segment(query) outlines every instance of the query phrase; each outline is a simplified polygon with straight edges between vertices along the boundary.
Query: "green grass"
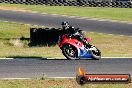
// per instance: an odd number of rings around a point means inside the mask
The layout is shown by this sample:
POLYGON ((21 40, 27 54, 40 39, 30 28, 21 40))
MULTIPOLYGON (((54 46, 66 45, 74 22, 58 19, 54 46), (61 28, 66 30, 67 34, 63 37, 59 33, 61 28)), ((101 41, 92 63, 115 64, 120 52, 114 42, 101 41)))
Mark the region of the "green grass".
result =
POLYGON ((10 23, 12 22, 8 23, 4 22, 0 22, 0 38, 4 39, 5 38, 19 38, 23 36, 24 37, 29 37, 29 32, 28 31, 30 30, 27 30, 31 28, 30 27, 22 24, 10 23))
POLYGON ((86 84, 82 86, 81 86, 76 83, 75 79, 46 79, 44 80, 35 79, 31 80, 0 80, 0 88, 131 88, 132 84, 86 84))
MULTIPOLYGON (((27 40, 23 40, 25 41, 20 40, 21 37, 29 38, 30 35, 29 28, 34 26, 29 26, 21 24, 6 22, 0 22, 0 57, 46 57, 44 58, 50 57, 52 58, 63 57, 61 51, 57 45, 49 47, 50 46, 36 47, 29 47, 28 45, 29 41, 27 40)), ((131 51, 132 53, 132 37, 125 36, 111 35, 106 34, 102 34, 87 32, 86 34, 87 38, 88 36, 92 38, 92 39, 91 43, 98 47, 101 51, 102 52, 102 56, 114 56, 118 57, 119 56, 126 57, 130 57, 132 56, 131 51)))
POLYGON ((14 7, 15 7, 24 9, 32 11, 37 11, 41 13, 57 14, 61 14, 65 15, 76 16, 87 17, 94 18, 109 19, 123 21, 132 21, 132 9, 130 8, 107 8, 91 7, 81 7, 65 6, 52 6, 36 5, 32 5, 16 4, 7 4, 1 3, 0 6, 11 7, 9 8, 14 7))
POLYGON ((61 52, 60 54, 59 51, 60 51, 58 47, 58 46, 53 47, 55 46, 47 47, 49 46, 43 47, 29 47, 28 44, 30 41, 25 40, 23 41, 20 40, 21 37, 28 38, 30 38, 30 27, 35 27, 33 26, 29 26, 21 24, 11 23, 4 22, 0 22, 0 50, 1 48, 0 53, 0 57, 55 57, 53 56, 58 57, 62 56, 61 52), (50 55, 55 52, 56 52, 58 52, 55 55, 50 55))

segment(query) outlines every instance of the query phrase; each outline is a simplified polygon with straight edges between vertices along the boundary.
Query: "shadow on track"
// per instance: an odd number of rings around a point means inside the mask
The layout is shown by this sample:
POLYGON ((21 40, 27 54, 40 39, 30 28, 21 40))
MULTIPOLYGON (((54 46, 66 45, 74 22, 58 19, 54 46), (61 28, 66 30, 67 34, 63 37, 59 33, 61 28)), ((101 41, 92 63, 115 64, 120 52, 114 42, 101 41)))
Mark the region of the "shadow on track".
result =
MULTIPOLYGON (((53 60, 57 61, 62 60, 67 60, 68 62, 68 60, 69 59, 64 58, 60 59, 62 58, 52 58, 48 57, 50 58, 39 57, 35 56, 37 57, 33 56, 26 56, 28 57, 24 56, 9 56, 5 58, 13 58, 15 60, 53 60)), ((76 59, 76 61, 83 60, 93 60, 91 59, 76 59)), ((69 61, 75 61, 73 60, 69 60, 69 61)))

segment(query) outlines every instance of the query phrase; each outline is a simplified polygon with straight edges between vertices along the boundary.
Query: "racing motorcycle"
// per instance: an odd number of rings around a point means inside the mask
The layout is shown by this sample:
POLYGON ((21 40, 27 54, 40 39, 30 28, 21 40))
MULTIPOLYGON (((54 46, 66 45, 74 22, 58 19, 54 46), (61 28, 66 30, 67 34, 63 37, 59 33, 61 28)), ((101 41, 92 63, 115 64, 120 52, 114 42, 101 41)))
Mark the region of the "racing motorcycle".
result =
MULTIPOLYGON (((63 54, 66 58, 71 60, 72 59, 90 59, 97 60, 101 59, 101 53, 99 49, 92 45, 91 46, 90 48, 86 48, 84 44, 76 39, 74 38, 69 37, 68 34, 62 34, 64 35, 60 36, 59 37, 58 45, 62 51, 63 54)), ((91 41, 91 38, 86 38, 86 41, 89 42, 91 41)))

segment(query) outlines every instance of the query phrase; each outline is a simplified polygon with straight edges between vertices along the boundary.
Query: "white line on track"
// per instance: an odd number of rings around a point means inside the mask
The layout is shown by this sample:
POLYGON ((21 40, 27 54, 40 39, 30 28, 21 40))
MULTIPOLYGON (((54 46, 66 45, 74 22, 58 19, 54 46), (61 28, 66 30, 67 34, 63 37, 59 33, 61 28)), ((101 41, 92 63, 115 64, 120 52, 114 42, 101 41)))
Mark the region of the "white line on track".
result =
POLYGON ((30 12, 33 13, 38 13, 40 12, 34 11, 30 12))
MULTIPOLYGON (((132 59, 132 57, 100 57, 103 58, 112 58, 110 59, 115 58, 115 59, 118 58, 126 58, 130 59, 128 58, 132 59)), ((66 59, 65 57, 58 57, 54 58, 47 58, 48 60, 55 59, 61 59, 59 60, 63 59, 61 58, 66 59)), ((13 58, 0 58, 1 59, 15 59, 13 58)), ((34 59, 34 58, 33 57, 33 59, 34 59)))
POLYGON ((6 22, 10 22, 8 21, 3 21, 6 22))
MULTIPOLYGON (((112 20, 108 19, 94 18, 84 17, 74 16, 74 18, 79 19, 93 20, 102 21, 115 22, 121 23, 132 24, 132 22, 128 21, 124 21, 112 20)), ((54 15, 61 16, 70 17, 68 15, 54 14, 45 13, 41 13, 37 11, 32 11, 29 13, 36 13, 46 15, 54 15)), ((17 11, 12 10, 8 10, 10 11, 15 12, 17 11)), ((22 11, 18 11, 16 12, 20 12, 22 11)), ((73 18, 72 15, 71 18, 73 18)), ((25 13, 26 13, 26 12, 25 11, 25 13)))
POLYGON ((125 35, 121 35, 119 36, 123 36, 125 35))
MULTIPOLYGON (((32 78, 0 78, 0 80, 30 80, 34 78, 32 78)), ((47 77, 45 78, 49 78, 62 79, 70 79, 68 78, 72 79, 71 78, 73 79, 77 77, 47 77)))
POLYGON ((45 15, 49 13, 43 13, 45 12, 39 14, 45 14, 45 15))
POLYGON ((31 26, 31 24, 25 24, 23 25, 31 26))
POLYGON ((23 80, 32 79, 34 78, 0 78, 0 80, 23 80))
POLYGON ((50 14, 54 16, 54 15, 57 16, 59 15, 57 14, 50 14))
POLYGON ((100 20, 102 19, 92 18, 88 18, 88 20, 100 20))
POLYGON ((107 34, 110 35, 115 35, 113 34, 107 34))
POLYGON ((101 22, 106 20, 99 20, 97 21, 101 21, 101 22))
POLYGON ((127 24, 132 24, 132 22, 131 22, 127 24))
POLYGON ((1 59, 15 59, 13 58, 0 58, 1 59))
POLYGON ((37 25, 32 25, 35 26, 39 26, 37 25))
POLYGON ((66 15, 60 15, 66 17, 68 16, 66 15))
POLYGON ((81 18, 75 18, 78 19, 83 19, 81 18))
POLYGON ((75 18, 75 16, 70 16, 67 18, 75 18))
POLYGON ((100 33, 98 34, 103 35, 105 33, 100 33))
POLYGON ((62 16, 66 17, 79 19, 92 20, 102 21, 115 22, 121 23, 132 24, 132 22, 128 21, 123 21, 113 20, 107 19, 93 18, 86 17, 72 16, 65 15, 57 14, 53 14, 45 13, 41 13, 37 11, 33 11, 30 13, 37 13, 45 15, 49 15, 47 14, 51 15, 62 16))
POLYGON ((93 34, 95 33, 93 32, 89 32, 93 34))
MULTIPOLYGON (((32 78, 0 78, 0 80, 30 80, 34 78, 32 78)), ((75 79, 77 77, 45 77, 48 78, 50 78, 53 79, 51 78, 56 79, 75 79)), ((132 77, 132 76, 131 75, 131 77, 132 77)))

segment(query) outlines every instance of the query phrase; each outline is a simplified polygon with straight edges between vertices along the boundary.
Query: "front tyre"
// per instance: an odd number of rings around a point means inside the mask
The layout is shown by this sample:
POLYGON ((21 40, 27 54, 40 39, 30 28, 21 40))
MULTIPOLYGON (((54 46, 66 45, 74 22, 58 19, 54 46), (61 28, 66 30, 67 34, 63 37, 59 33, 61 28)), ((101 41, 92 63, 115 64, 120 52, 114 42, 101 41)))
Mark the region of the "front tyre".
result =
POLYGON ((65 44, 64 46, 63 44, 62 51, 63 55, 68 59, 70 60, 74 60, 77 59, 77 53, 78 53, 76 48, 73 46, 69 44, 65 44))
POLYGON ((101 58, 101 53, 99 49, 94 46, 93 45, 93 50, 91 50, 92 58, 92 59, 96 60, 100 60, 101 58))

